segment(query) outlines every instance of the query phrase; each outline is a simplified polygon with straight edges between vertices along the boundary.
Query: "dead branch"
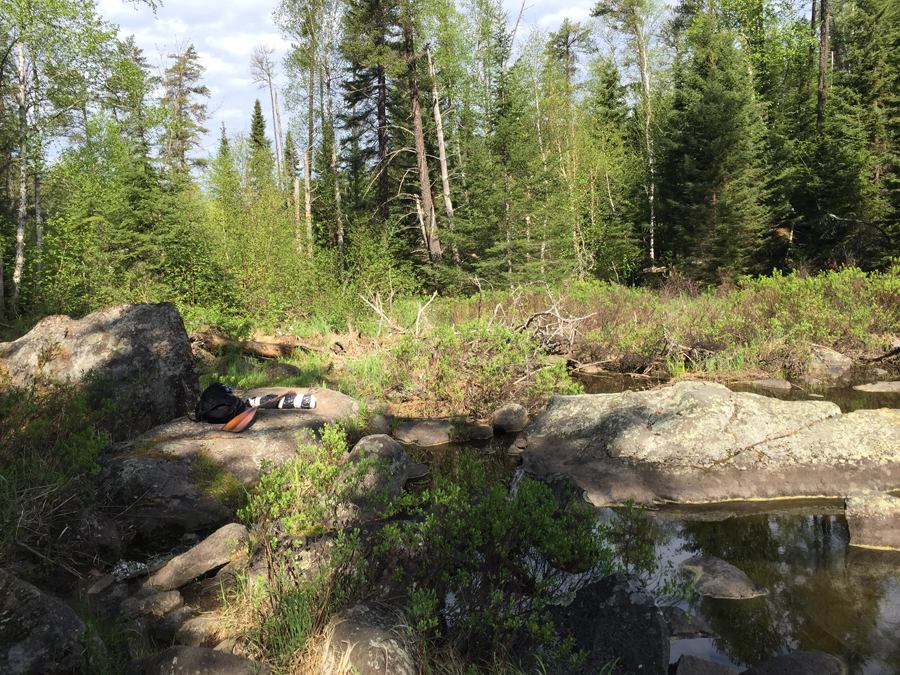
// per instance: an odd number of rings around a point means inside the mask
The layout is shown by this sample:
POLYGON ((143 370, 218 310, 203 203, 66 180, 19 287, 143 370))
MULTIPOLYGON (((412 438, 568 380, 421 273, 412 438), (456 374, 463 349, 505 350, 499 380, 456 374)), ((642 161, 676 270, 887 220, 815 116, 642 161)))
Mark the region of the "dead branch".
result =
MULTIPOLYGON (((420 318, 424 312, 431 303, 437 296, 437 291, 435 291, 432 296, 426 304, 422 307, 418 311, 415 323, 415 331, 414 335, 418 340, 419 334, 419 324, 420 318)), ((427 322, 427 316, 426 318, 426 324, 427 322)))
POLYGON ((288 357, 295 351, 326 353, 325 350, 301 343, 295 336, 283 336, 266 342, 253 340, 244 342, 235 340, 211 331, 195 332, 190 335, 191 343, 209 351, 219 348, 240 349, 246 354, 260 358, 273 359, 288 357))

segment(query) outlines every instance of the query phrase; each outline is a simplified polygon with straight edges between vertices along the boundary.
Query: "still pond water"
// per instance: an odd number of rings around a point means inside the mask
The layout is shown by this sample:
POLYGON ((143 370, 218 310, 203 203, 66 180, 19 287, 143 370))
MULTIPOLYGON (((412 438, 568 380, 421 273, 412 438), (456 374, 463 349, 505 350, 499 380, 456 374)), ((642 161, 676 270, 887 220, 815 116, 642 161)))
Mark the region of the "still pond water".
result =
MULTIPOLYGON (((684 653, 736 666, 740 671, 788 651, 817 649, 841 658, 851 675, 895 675, 900 673, 900 552, 878 551, 851 547, 842 501, 800 500, 792 502, 721 507, 667 507, 653 513, 657 553, 675 565, 694 555, 714 555, 734 565, 770 591, 766 596, 748 600, 727 600, 704 598, 681 603, 682 608, 706 621, 719 637, 673 641, 670 661, 675 662, 684 653)), ((841 406, 845 413, 859 408, 900 407, 900 395, 872 395, 845 388, 816 392, 841 406)), ((592 378, 583 382, 588 393, 608 393, 657 384, 628 378, 592 378)), ((807 399, 809 392, 797 390, 778 398, 807 399)), ((772 395, 748 386, 730 388, 772 395)))

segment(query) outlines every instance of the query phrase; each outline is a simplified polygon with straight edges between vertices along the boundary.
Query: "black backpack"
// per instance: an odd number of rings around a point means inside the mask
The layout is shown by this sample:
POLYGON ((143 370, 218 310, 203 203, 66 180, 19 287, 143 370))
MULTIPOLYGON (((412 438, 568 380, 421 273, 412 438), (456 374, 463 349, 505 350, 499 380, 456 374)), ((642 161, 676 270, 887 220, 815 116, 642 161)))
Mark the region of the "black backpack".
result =
POLYGON ((213 383, 203 391, 195 409, 195 421, 216 424, 223 424, 229 421, 248 408, 246 403, 233 393, 233 389, 220 383, 213 383))

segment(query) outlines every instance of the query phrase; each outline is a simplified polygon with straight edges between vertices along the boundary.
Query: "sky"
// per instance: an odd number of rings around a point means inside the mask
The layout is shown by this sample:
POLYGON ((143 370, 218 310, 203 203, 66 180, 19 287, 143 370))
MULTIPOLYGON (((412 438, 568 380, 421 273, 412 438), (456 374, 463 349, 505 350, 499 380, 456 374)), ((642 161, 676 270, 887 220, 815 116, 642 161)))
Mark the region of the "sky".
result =
MULTIPOLYGON (((206 139, 206 149, 213 148, 217 142, 219 126, 224 122, 229 133, 248 131, 254 100, 260 98, 267 121, 271 125, 271 107, 267 91, 257 88, 250 77, 250 58, 253 48, 259 44, 276 48, 274 58, 281 58, 290 46, 279 34, 271 19, 277 0, 165 0, 155 13, 144 4, 133 4, 118 0, 98 0, 97 11, 107 21, 119 25, 121 38, 132 34, 150 63, 157 66, 180 45, 193 44, 205 68, 203 82, 211 91, 208 107, 211 116, 206 125, 211 130, 206 139)), ((573 21, 586 21, 596 0, 572 0, 563 4, 558 0, 526 0, 522 21, 516 40, 524 39, 532 25, 555 31, 566 16, 573 21)), ((513 24, 522 6, 521 0, 502 0, 513 24)), ((282 121, 286 129, 288 113, 282 110, 282 121)))

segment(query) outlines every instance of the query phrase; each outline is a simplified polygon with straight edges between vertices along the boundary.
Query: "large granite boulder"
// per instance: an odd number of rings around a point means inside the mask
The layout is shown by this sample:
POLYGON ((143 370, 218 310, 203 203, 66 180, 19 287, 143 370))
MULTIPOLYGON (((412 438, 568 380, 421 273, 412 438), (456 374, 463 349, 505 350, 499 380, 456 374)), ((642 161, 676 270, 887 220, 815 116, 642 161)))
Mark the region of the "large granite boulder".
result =
POLYGON ((315 443, 311 433, 321 430, 323 425, 358 417, 359 405, 354 399, 338 392, 321 388, 300 388, 268 387, 248 391, 244 396, 280 395, 292 391, 302 394, 313 394, 317 401, 316 408, 309 410, 290 409, 282 410, 261 409, 257 411, 253 424, 241 433, 222 432, 222 426, 195 422, 185 417, 154 428, 137 439, 119 446, 120 450, 138 453, 151 451, 155 454, 192 461, 202 454, 218 466, 230 472, 236 479, 247 485, 258 479, 260 466, 264 463, 280 465, 295 457, 300 443, 315 443))
POLYGON ((206 529, 225 523, 232 513, 218 500, 203 495, 192 481, 190 467, 181 461, 150 457, 119 456, 105 460, 100 478, 100 493, 115 519, 125 523, 130 535, 145 541, 162 536, 206 529))
POLYGON ((588 658, 579 668, 568 670, 575 675, 592 675, 601 672, 611 675, 631 675, 635 673, 661 675, 667 672, 670 653, 669 633, 666 621, 654 598, 634 576, 622 574, 614 574, 579 590, 568 606, 550 606, 550 612, 559 637, 573 637, 575 650, 584 649, 588 658), (608 668, 615 661, 615 666, 608 668))
POLYGON ((546 409, 521 433, 516 445, 523 447, 525 472, 539 478, 551 473, 569 473, 585 491, 589 501, 598 506, 623 503, 631 498, 639 502, 712 502, 741 499, 771 499, 787 497, 842 497, 854 491, 867 488, 885 490, 900 487, 900 413, 892 410, 861 410, 843 415, 837 405, 823 401, 783 401, 750 393, 736 393, 717 383, 683 382, 658 390, 609 394, 551 397, 546 409))
POLYGON ((178 310, 170 303, 118 305, 95 312, 77 320, 61 315, 46 317, 24 336, 13 342, 0 344, 0 370, 7 371, 14 385, 25 387, 47 379, 79 382, 91 371, 97 379, 97 395, 115 400, 116 418, 122 431, 142 430, 184 415, 193 410, 199 395, 199 386, 188 337, 178 310))
POLYGON ((389 436, 379 434, 365 437, 358 442, 346 458, 341 478, 343 482, 347 483, 350 490, 349 498, 362 512, 374 513, 385 507, 394 498, 399 495, 407 480, 412 463, 411 458, 399 443, 389 436), (375 461, 361 472, 359 468, 360 462, 366 460, 375 461))
POLYGON ((848 385, 855 365, 854 360, 832 349, 823 347, 817 347, 812 350, 810 360, 806 370, 807 375, 816 378, 829 385, 848 385))
POLYGON ((852 493, 845 501, 845 514, 850 532, 850 545, 871 548, 900 550, 900 498, 882 492, 866 490, 852 493))
POLYGON ((340 675, 346 672, 354 672, 360 675, 417 675, 419 669, 414 656, 413 647, 404 628, 405 622, 403 615, 391 607, 371 602, 367 602, 345 608, 332 620, 325 632, 329 635, 325 659, 321 671, 322 675, 340 675))
POLYGON ((86 630, 86 626, 69 606, 43 593, 35 587, 0 569, 0 673, 7 675, 49 675, 72 672, 81 661, 83 648, 80 639, 86 630))
POLYGON ((176 589, 191 581, 231 562, 233 558, 247 558, 247 550, 250 539, 249 531, 242 524, 230 523, 216 531, 195 547, 171 560, 163 567, 151 575, 147 584, 161 590, 171 590, 176 589))

